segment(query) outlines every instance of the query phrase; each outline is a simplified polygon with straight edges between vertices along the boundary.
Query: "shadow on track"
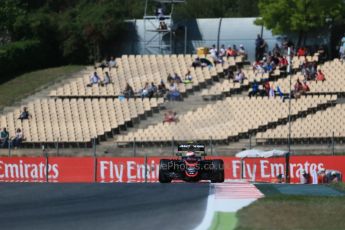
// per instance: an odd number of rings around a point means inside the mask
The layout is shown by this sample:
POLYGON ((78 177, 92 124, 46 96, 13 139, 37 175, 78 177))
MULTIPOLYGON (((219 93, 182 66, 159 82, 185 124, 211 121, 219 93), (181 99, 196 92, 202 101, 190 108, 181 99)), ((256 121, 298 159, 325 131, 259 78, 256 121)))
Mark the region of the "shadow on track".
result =
POLYGON ((188 230, 194 228, 201 222, 205 212, 209 188, 209 183, 200 183, 190 184, 184 183, 162 184, 36 184, 19 184, 1 183, 0 188, 0 217, 1 229, 60 229, 134 229, 184 229, 188 230))

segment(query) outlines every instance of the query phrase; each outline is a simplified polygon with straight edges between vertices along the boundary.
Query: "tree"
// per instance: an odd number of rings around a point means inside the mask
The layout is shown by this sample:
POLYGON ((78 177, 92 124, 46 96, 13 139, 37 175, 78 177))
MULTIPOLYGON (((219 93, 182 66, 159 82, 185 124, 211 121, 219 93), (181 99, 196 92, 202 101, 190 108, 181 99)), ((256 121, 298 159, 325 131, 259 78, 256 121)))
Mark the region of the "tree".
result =
POLYGON ((5 34, 10 35, 13 30, 13 25, 18 17, 26 14, 26 11, 22 8, 24 8, 22 3, 18 0, 1 0, 0 3, 0 32, 4 32, 5 34))
POLYGON ((298 45, 305 41, 305 37, 308 32, 321 28, 324 28, 330 24, 335 24, 340 22, 343 20, 345 11, 345 2, 342 0, 331 0, 333 1, 325 0, 260 0, 258 6, 261 18, 257 19, 257 24, 264 25, 267 29, 271 29, 274 34, 280 34, 294 32, 299 33, 298 45))

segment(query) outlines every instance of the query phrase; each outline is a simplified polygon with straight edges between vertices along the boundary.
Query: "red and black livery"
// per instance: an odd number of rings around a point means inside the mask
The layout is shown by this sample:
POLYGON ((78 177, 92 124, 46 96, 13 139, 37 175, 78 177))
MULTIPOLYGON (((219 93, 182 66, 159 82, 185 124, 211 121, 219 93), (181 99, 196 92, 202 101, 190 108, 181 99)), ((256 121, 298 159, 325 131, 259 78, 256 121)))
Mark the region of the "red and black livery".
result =
POLYGON ((178 147, 178 152, 175 154, 181 158, 177 159, 160 159, 159 178, 160 183, 169 183, 173 180, 182 180, 188 182, 197 182, 203 180, 208 180, 214 183, 219 183, 224 182, 224 164, 223 160, 219 159, 206 159, 205 146, 201 144, 180 144, 178 147))

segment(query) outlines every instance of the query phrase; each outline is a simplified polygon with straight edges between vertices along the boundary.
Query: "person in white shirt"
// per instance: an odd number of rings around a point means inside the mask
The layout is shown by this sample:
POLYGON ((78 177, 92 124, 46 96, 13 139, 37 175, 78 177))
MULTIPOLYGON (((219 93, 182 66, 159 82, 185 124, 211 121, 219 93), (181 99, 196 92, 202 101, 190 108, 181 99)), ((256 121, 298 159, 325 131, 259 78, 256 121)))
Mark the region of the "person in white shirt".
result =
POLYGON ((245 78, 245 76, 242 70, 240 68, 236 75, 234 81, 234 82, 238 82, 242 84, 245 78))
POLYGON ((226 49, 224 44, 222 44, 220 49, 219 56, 221 58, 225 56, 226 56, 226 49))
POLYGON ((110 61, 109 62, 109 68, 113 68, 116 67, 116 61, 114 57, 111 57, 110 61))
POLYGON ((14 137, 12 137, 12 143, 15 148, 17 147, 21 147, 20 146, 24 138, 24 136, 20 128, 18 128, 17 127, 16 132, 14 137))
POLYGON ((215 45, 212 45, 212 47, 209 51, 209 53, 210 53, 212 58, 214 59, 212 60, 216 62, 218 59, 217 52, 218 54, 218 52, 215 45))
POLYGON ((110 76, 108 72, 105 72, 103 83, 103 85, 106 85, 110 83, 110 76))
POLYGON ((95 84, 99 84, 100 82, 100 78, 97 73, 98 72, 94 72, 94 74, 90 76, 90 83, 86 86, 90 87, 95 84))

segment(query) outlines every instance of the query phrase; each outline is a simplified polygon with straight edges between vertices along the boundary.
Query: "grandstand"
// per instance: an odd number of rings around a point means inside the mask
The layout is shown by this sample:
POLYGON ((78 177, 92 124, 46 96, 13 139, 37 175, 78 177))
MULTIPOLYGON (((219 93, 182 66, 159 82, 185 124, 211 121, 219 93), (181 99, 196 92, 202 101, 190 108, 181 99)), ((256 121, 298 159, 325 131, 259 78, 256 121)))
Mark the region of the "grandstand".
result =
MULTIPOLYGON (((124 149, 132 146, 133 141, 144 146, 164 146, 171 145, 171 141, 207 141, 212 140, 214 144, 229 146, 255 136, 257 144, 286 143, 287 137, 287 123, 289 119, 288 100, 283 101, 278 96, 274 98, 262 97, 247 97, 247 91, 254 80, 261 81, 267 79, 285 92, 289 91, 289 79, 284 72, 276 70, 270 74, 266 73, 258 75, 253 72, 250 66, 245 64, 245 60, 238 58, 224 58, 224 63, 208 67, 190 67, 196 55, 124 55, 116 59, 117 67, 110 69, 96 68, 97 73, 102 77, 105 71, 109 71, 112 83, 108 85, 87 87, 89 76, 94 70, 88 67, 89 74, 82 72, 80 76, 69 81, 50 91, 48 96, 34 100, 25 105, 33 116, 27 120, 18 120, 21 108, 17 108, 0 116, 0 126, 8 128, 9 133, 14 133, 16 128, 21 128, 26 136, 23 147, 38 148, 43 145, 52 146, 58 143, 65 147, 91 147, 94 140, 102 146, 104 142, 124 149), (216 100, 196 103, 191 100, 171 103, 166 101, 164 97, 122 99, 121 96, 127 82, 131 84, 135 91, 139 91, 147 81, 159 84, 162 80, 167 81, 168 74, 176 73, 182 77, 189 70, 194 80, 192 84, 179 84, 179 88, 184 98, 192 97, 199 98, 214 95, 216 100), (162 115, 166 109, 174 109, 179 111, 179 122, 162 124, 162 115), (225 78, 230 70, 235 72, 240 67, 245 73, 247 78, 241 85, 225 78), (154 116, 149 122, 145 122, 149 116, 154 116)), ((311 91, 300 98, 291 100, 292 140, 301 143, 313 143, 327 139, 332 132, 341 141, 345 136, 338 124, 342 123, 343 106, 339 102, 344 92, 342 81, 343 64, 338 59, 324 63, 318 67, 326 74, 326 81, 317 83, 309 82, 311 91), (327 114, 332 115, 326 120, 321 120, 327 114), (329 121, 326 126, 324 121, 329 121)), ((294 58, 295 73, 292 77, 292 81, 303 77, 298 68, 305 58, 294 58)), ((307 60, 317 60, 317 54, 313 57, 306 57, 307 60)), ((208 55, 201 58, 211 59, 208 55)))
MULTIPOLYGON (((333 139, 337 140, 338 143, 343 143, 345 139, 345 115, 345 104, 338 104, 334 107, 330 107, 323 111, 319 111, 304 118, 299 119, 292 123, 291 127, 292 131, 292 141, 296 143, 306 144, 329 143, 333 139)), ((258 133, 256 137, 258 143, 262 144, 264 143, 273 144, 277 144, 286 143, 286 138, 288 135, 288 125, 283 125, 281 126, 277 126, 276 128, 263 133, 258 133)))

